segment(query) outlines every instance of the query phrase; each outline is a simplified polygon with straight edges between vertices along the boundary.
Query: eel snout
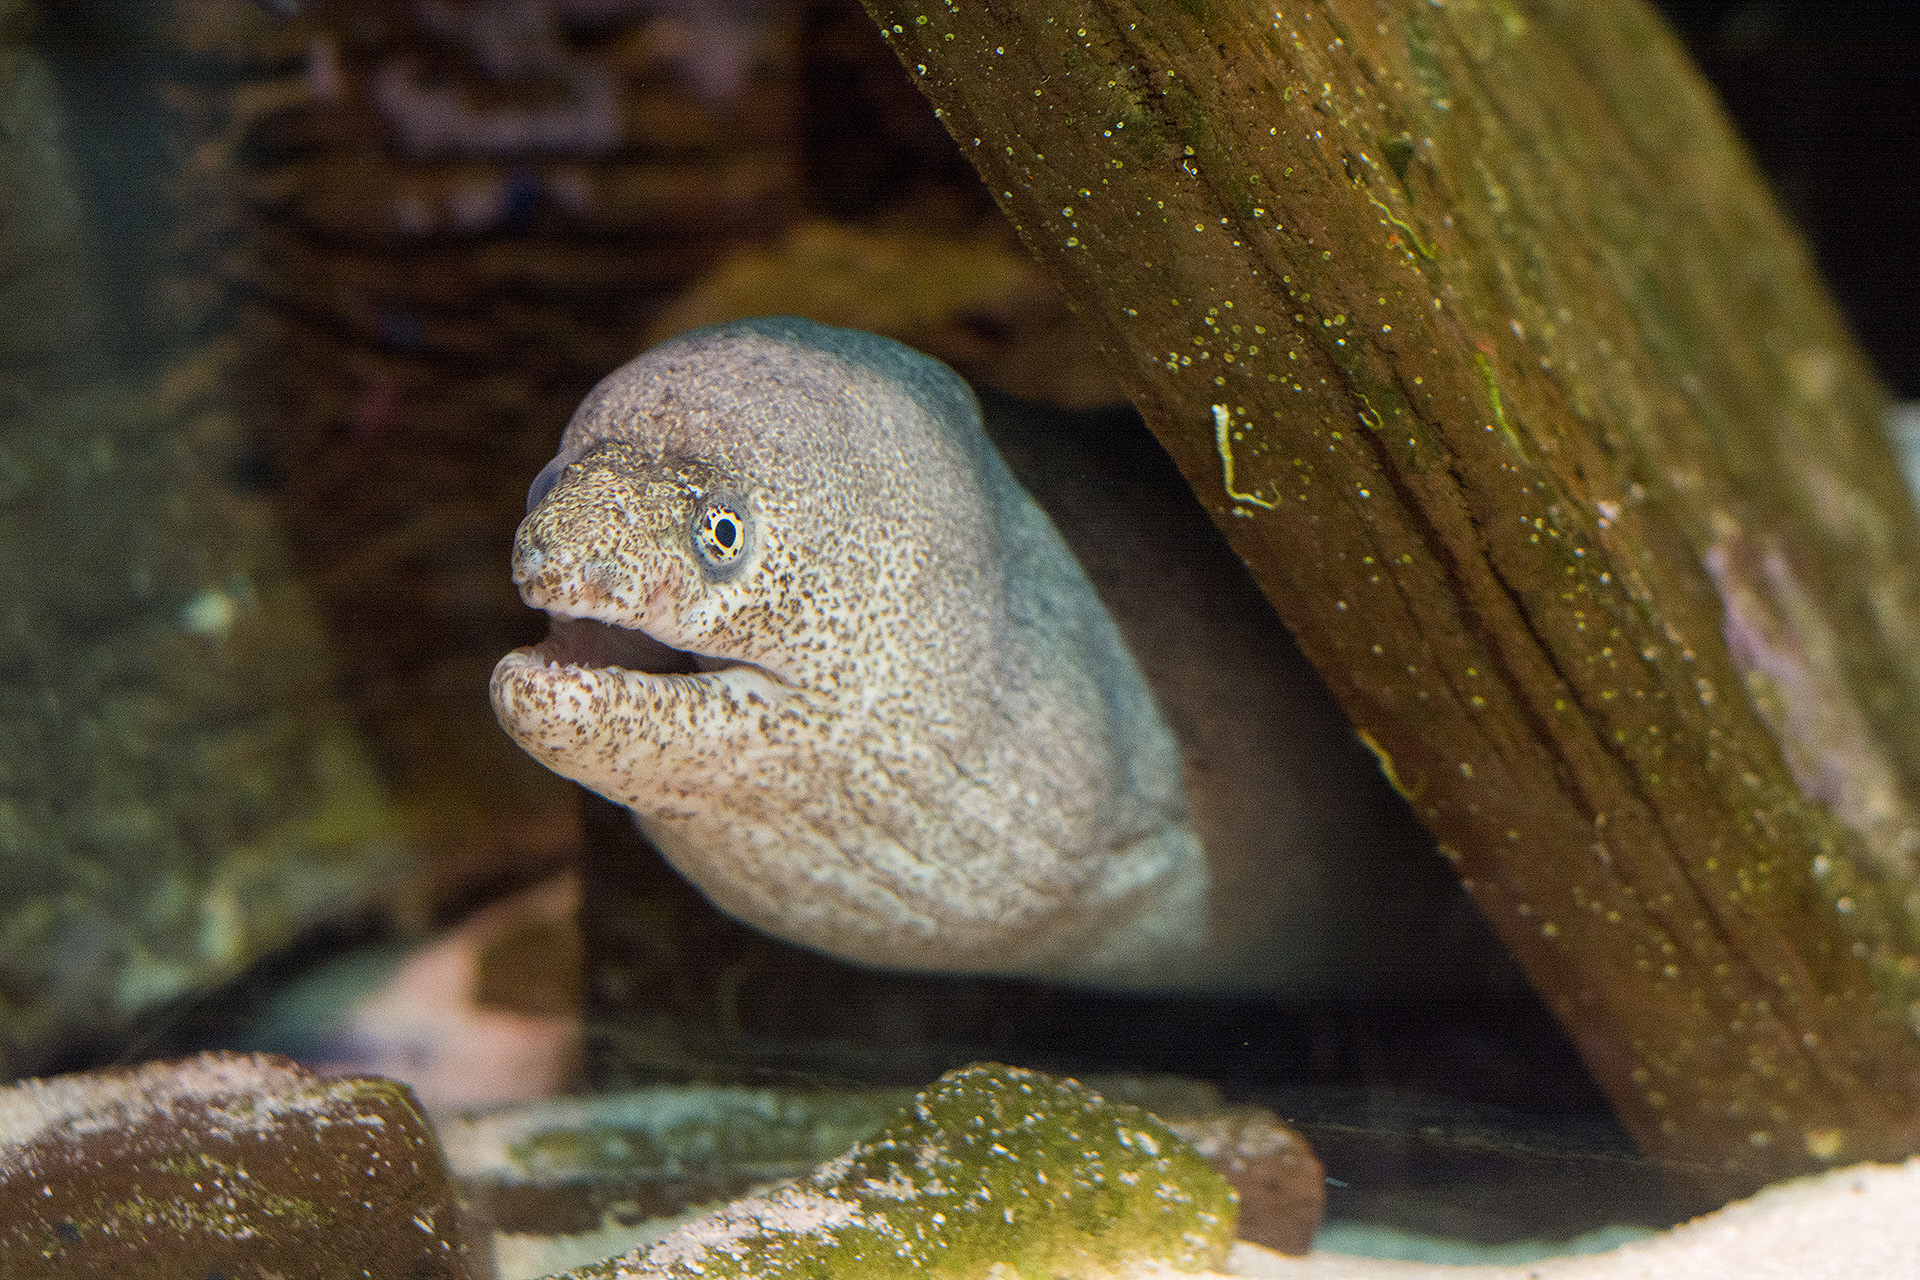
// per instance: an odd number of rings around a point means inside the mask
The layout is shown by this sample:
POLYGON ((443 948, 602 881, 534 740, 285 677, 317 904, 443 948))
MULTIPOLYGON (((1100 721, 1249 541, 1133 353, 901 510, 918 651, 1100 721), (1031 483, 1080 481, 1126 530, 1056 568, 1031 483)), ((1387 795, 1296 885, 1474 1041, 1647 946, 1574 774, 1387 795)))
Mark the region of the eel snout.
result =
POLYGON ((550 615, 549 638, 523 652, 546 665, 592 669, 612 668, 652 675, 680 675, 712 670, 721 664, 673 644, 632 623, 658 615, 657 601, 677 594, 672 573, 647 573, 648 568, 670 568, 663 557, 637 557, 621 546, 620 531, 609 521, 571 522, 542 506, 524 520, 516 535, 512 559, 512 578, 525 604, 550 615))

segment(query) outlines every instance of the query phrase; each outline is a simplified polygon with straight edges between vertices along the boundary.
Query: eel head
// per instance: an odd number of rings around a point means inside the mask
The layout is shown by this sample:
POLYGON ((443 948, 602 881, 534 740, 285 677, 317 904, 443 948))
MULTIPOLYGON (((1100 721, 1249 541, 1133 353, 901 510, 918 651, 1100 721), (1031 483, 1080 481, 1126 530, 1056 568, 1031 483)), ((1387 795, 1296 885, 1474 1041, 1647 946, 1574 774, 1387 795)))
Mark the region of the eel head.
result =
POLYGON ((787 657, 742 621, 744 598, 769 539, 749 490, 707 465, 650 462, 627 442, 606 439, 571 458, 564 452, 536 480, 514 542, 511 576, 526 603, 551 617, 548 639, 504 656, 491 678, 491 701, 504 728, 540 761, 621 803, 632 804, 644 797, 624 760, 635 745, 682 757, 711 746, 711 737, 669 732, 689 715, 711 730, 763 707, 791 702, 798 691, 797 675, 787 657))

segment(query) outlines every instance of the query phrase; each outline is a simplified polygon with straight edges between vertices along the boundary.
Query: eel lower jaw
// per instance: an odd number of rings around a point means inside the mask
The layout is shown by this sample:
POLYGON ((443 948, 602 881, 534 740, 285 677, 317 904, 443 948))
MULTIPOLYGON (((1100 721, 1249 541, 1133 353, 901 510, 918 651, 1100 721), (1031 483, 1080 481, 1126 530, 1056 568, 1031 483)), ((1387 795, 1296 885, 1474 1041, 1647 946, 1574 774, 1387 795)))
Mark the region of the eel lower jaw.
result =
POLYGON ((549 637, 524 651, 533 660, 547 665, 588 669, 615 669, 644 675, 681 676, 712 675, 731 672, 756 673, 776 687, 789 684, 780 675, 756 664, 677 649, 640 630, 591 618, 550 614, 549 637))

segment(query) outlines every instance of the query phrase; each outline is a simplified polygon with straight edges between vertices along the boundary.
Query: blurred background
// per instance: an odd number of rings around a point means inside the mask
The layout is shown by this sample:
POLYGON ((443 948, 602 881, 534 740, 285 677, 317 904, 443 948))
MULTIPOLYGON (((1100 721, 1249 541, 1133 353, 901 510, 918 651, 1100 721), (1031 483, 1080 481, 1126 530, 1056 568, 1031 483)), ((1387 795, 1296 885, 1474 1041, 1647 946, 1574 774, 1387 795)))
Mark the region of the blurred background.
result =
MULTIPOLYGON (((410 1073, 429 1100, 450 1104, 652 1079, 828 1078, 914 1083, 976 1056, 1067 1070, 1181 1071, 1299 1117, 1335 1173, 1334 1213, 1384 1212, 1395 1183, 1557 1177, 1568 1230, 1612 1216, 1668 1217, 1654 1171, 1639 1169, 1548 1013, 1472 939, 1460 980, 1416 998, 1399 989, 1301 1000, 1127 1001, 1006 984, 889 978, 787 949, 719 917, 638 841, 624 815, 535 766, 495 727, 484 689, 498 656, 545 634, 507 581, 507 552, 527 491, 577 401, 600 377, 653 342, 693 325, 785 310, 887 333, 948 361, 982 389, 990 410, 1084 436, 1143 438, 1101 361, 853 0, 17 0, 0 4, 10 89, 0 161, 1 356, 0 491, 10 548, 0 733, 0 1079, 216 1045, 277 1048, 319 1063, 410 1073)), ((1719 91, 1896 397, 1920 397, 1912 300, 1920 295, 1920 9, 1905 3, 1668 2, 1664 7, 1719 91)), ((1448 911, 1464 904, 1437 858, 1408 863, 1407 877, 1448 911)))

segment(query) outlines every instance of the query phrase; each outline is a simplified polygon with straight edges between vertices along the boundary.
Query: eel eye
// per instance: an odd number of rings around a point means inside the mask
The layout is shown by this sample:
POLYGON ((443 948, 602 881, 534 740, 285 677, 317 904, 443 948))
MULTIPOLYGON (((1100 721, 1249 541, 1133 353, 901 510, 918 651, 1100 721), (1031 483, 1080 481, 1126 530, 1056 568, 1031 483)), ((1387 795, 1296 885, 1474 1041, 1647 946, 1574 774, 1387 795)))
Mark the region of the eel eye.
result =
POLYGON ((748 520, 741 503, 710 498, 702 503, 696 515, 693 528, 693 545, 703 565, 713 573, 724 573, 739 561, 746 549, 748 541, 748 520))

